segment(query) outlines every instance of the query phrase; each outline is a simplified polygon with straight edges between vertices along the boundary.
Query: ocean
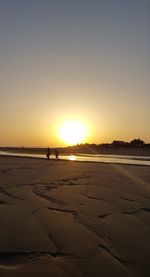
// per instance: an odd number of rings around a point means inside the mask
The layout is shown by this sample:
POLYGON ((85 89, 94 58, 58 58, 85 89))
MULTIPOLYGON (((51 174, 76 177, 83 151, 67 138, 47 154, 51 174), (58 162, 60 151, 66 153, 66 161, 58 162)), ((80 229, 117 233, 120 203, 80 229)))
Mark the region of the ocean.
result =
MULTIPOLYGON (((150 166, 150 157, 144 156, 135 156, 117 155, 91 154, 79 154, 81 153, 74 155, 60 155, 59 158, 61 160, 65 160, 72 161, 77 162, 75 161, 88 162, 107 163, 124 164, 139 165, 143 165, 150 166)), ((35 158, 46 159, 46 156, 43 154, 35 154, 17 153, 13 153, 2 151, 0 151, 0 155, 3 156, 9 156, 24 157, 35 158)), ((55 156, 51 154, 50 159, 55 160, 55 156)))

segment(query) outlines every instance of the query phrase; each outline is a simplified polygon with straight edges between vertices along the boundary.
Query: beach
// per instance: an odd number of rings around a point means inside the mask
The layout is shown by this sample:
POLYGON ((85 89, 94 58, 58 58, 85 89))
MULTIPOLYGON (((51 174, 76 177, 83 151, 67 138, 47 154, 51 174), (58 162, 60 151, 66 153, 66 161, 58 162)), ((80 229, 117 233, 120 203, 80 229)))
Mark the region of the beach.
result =
POLYGON ((150 277, 150 265, 149 261, 150 247, 150 166, 127 165, 54 160, 49 161, 40 159, 2 156, 0 160, 0 273, 0 277, 28 277, 32 276, 55 277, 96 277, 100 276, 104 277, 117 276, 126 277, 133 276, 150 277))

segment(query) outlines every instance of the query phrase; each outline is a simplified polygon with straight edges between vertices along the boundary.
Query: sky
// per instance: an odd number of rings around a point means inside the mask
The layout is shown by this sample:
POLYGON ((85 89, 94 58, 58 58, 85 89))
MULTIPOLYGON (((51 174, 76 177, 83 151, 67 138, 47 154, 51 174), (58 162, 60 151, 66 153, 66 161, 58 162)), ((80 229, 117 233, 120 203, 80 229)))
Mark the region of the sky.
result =
POLYGON ((115 140, 129 141, 135 138, 141 138, 146 142, 150 142, 150 30, 150 0, 0 0, 0 146, 63 146, 64 144, 58 134, 58 128, 64 122, 70 120, 78 120, 89 130, 84 142, 91 143, 111 142, 115 140))

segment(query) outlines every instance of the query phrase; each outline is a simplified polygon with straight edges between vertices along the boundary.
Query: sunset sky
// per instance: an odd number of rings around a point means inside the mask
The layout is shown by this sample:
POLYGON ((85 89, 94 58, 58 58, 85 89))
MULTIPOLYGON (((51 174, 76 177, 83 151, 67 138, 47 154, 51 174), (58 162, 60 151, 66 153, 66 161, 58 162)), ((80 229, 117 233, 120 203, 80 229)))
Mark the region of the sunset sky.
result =
POLYGON ((112 140, 122 140, 129 141, 135 138, 141 138, 146 142, 150 142, 150 0, 0 0, 0 146, 63 146, 64 142, 59 135, 58 129, 67 121, 79 121, 87 129, 88 133, 83 142, 93 143, 112 142, 112 140))

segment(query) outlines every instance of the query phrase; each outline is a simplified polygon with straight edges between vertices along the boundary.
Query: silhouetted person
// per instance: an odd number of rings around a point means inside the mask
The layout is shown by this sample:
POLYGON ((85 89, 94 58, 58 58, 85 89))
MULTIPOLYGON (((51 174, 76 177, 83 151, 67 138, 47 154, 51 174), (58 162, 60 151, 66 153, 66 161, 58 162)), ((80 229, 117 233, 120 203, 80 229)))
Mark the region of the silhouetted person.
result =
POLYGON ((56 159, 59 159, 59 154, 58 149, 55 149, 55 155, 56 159))
POLYGON ((46 156, 49 161, 51 153, 50 148, 47 148, 46 155, 46 156))

